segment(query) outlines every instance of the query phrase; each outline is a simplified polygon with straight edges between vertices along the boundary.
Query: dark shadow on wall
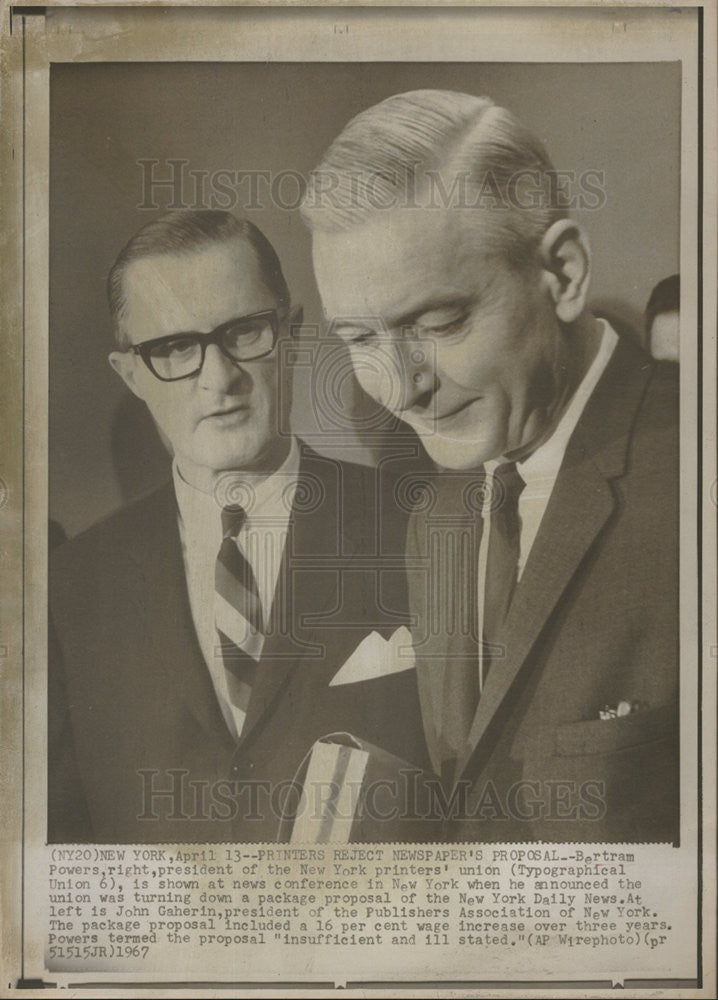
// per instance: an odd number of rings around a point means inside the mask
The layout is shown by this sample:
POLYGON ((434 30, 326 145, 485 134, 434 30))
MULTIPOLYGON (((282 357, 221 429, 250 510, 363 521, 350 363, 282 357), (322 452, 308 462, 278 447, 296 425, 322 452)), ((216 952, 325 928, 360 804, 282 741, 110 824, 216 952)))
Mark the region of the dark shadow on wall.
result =
POLYGON ((68 539, 64 527, 56 520, 51 518, 48 522, 48 550, 50 551, 62 544, 68 539))
POLYGON ((144 403, 130 393, 126 393, 112 415, 111 430, 111 451, 113 468, 121 491, 123 503, 127 503, 156 489, 169 479, 171 472, 171 456, 161 439, 155 424, 144 403))

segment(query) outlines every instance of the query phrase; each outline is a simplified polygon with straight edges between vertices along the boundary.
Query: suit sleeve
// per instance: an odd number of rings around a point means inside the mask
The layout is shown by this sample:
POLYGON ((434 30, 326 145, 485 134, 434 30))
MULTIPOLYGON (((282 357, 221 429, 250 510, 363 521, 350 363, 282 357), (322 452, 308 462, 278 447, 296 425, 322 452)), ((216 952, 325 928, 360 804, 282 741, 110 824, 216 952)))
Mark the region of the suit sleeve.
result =
POLYGON ((70 711, 59 642, 51 619, 48 631, 48 843, 90 842, 94 839, 86 800, 78 768, 71 723, 70 711))

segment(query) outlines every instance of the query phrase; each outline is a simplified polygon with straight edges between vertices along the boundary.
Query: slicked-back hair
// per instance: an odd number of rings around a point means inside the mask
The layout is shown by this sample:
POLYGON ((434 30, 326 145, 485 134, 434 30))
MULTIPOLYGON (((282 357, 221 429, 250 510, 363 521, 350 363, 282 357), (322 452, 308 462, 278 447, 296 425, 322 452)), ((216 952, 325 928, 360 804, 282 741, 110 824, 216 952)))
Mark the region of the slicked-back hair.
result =
POLYGON ((533 254, 550 224, 567 216, 566 208, 558 204, 555 171, 541 143, 507 110, 494 104, 490 99, 458 92, 426 89, 395 95, 365 110, 350 121, 311 174, 300 211, 312 231, 336 232, 348 229, 393 206, 432 210, 443 201, 463 209, 498 240, 497 247, 516 263, 533 254))
POLYGON ((240 219, 228 212, 207 210, 175 210, 167 213, 147 223, 132 237, 118 255, 108 275, 107 286, 109 306, 115 340, 121 349, 130 345, 123 323, 125 304, 124 280, 126 270, 133 261, 160 256, 188 256, 209 247, 243 242, 251 247, 258 263, 262 280, 268 290, 273 296, 280 310, 289 309, 290 295, 277 254, 269 241, 255 225, 246 219, 240 219))

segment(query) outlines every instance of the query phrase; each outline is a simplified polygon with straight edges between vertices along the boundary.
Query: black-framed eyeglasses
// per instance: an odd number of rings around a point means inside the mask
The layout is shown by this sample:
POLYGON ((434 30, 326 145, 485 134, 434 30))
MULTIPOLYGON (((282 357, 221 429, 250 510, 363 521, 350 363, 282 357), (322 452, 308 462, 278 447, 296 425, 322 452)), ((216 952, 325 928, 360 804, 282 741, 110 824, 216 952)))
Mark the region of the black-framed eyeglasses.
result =
POLYGON ((174 381, 192 377, 201 371, 208 345, 216 344, 224 355, 234 363, 253 361, 271 354, 276 345, 279 329, 280 318, 276 310, 268 310, 226 321, 210 333, 184 332, 156 338, 132 346, 128 349, 140 356, 153 375, 163 381, 174 381))

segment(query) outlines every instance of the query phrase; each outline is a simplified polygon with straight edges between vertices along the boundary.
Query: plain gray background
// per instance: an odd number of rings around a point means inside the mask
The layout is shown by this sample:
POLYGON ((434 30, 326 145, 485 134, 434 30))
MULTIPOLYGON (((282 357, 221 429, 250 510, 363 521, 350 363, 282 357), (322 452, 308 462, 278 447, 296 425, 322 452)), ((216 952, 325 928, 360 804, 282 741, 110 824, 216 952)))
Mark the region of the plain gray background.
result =
MULTIPOLYGON (((50 288, 50 515, 71 536, 167 477, 170 463, 145 413, 110 368, 106 357, 112 346, 105 294, 105 278, 117 253, 135 231, 158 212, 143 208, 143 159, 160 160, 156 176, 169 176, 168 159, 188 160, 185 171, 294 171, 305 177, 348 120, 359 111, 393 93, 425 87, 459 90, 489 97, 515 112, 544 142, 557 170, 604 171, 606 200, 600 208, 574 213, 587 228, 593 249, 593 303, 628 331, 641 336, 641 315, 654 284, 679 268, 680 63, 619 64, 285 63, 107 64, 53 65, 51 73, 50 288)), ((245 212, 267 235, 279 253, 294 301, 304 303, 307 324, 321 324, 321 312, 311 267, 309 236, 297 211, 273 204, 266 185, 259 187, 262 207, 245 212)), ((317 432, 305 378, 295 392, 294 424, 301 433, 317 432)), ((236 214, 242 214, 250 192, 246 185, 230 185, 236 214)), ((165 208, 173 198, 169 189, 155 190, 154 201, 165 208)), ((281 190, 285 204, 295 197, 296 186, 289 177, 281 190)), ((342 386, 342 401, 357 405, 351 386, 342 386)), ((186 201, 193 201, 194 186, 187 184, 186 201)))

